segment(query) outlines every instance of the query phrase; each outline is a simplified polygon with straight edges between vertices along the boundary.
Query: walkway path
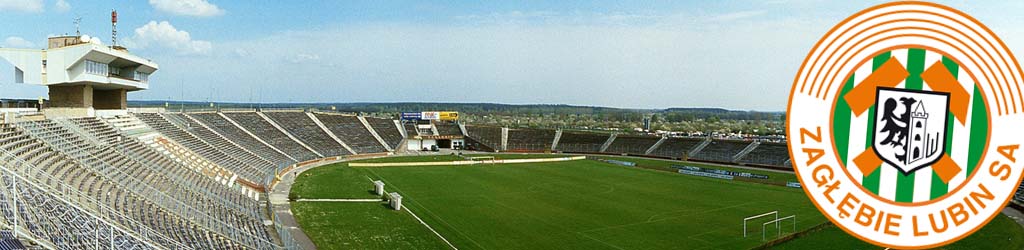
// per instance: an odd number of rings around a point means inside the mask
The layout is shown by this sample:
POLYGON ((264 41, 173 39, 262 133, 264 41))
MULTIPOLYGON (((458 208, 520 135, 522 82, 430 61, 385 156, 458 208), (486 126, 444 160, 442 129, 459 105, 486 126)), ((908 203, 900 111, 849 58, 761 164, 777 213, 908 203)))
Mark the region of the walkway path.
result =
POLYGON ((322 165, 333 164, 333 162, 330 163, 325 163, 294 169, 290 172, 284 175, 281 181, 274 187, 269 196, 273 211, 285 228, 287 228, 296 242, 304 249, 310 250, 317 249, 315 245, 301 229, 291 211, 291 206, 288 199, 289 193, 297 175, 305 171, 322 165))

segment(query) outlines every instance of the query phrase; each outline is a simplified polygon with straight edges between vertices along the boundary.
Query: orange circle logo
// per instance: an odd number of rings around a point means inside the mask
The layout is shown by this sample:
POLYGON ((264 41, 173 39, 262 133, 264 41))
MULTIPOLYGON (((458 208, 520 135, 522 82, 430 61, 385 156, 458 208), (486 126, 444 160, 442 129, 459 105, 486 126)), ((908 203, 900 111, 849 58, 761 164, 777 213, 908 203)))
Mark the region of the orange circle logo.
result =
POLYGON ((994 33, 974 18, 947 6, 918 2, 895 2, 872 7, 851 16, 834 27, 816 44, 804 61, 794 81, 787 110, 787 135, 792 162, 805 191, 822 213, 842 229, 862 240, 886 247, 903 248, 927 248, 941 246, 965 237, 980 228, 999 213, 1013 195, 1022 179, 1023 164, 1017 162, 1018 152, 1024 133, 1015 132, 1024 125, 1024 97, 1021 90, 1022 74, 1016 59, 994 33))

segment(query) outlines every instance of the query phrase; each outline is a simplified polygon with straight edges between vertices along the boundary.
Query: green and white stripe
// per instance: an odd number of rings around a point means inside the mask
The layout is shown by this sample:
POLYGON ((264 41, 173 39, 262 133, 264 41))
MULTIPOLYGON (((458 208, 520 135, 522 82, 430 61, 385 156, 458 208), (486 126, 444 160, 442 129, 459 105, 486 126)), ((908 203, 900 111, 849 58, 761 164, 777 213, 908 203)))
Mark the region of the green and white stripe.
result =
POLYGON ((856 70, 843 86, 838 100, 833 119, 833 128, 836 147, 841 160, 846 163, 847 171, 868 190, 886 199, 898 202, 921 202, 937 198, 958 187, 973 170, 979 159, 987 134, 988 120, 984 102, 972 79, 954 61, 944 57, 940 54, 922 49, 900 49, 880 54, 856 70), (904 176, 892 166, 884 163, 872 173, 862 173, 852 160, 872 144, 872 135, 874 131, 874 106, 859 116, 854 115, 842 97, 853 88, 855 84, 862 82, 875 69, 894 56, 911 74, 896 87, 919 90, 931 90, 920 77, 921 71, 940 61, 972 95, 966 124, 961 124, 949 113, 946 152, 963 170, 947 184, 942 182, 929 166, 908 175, 904 176))

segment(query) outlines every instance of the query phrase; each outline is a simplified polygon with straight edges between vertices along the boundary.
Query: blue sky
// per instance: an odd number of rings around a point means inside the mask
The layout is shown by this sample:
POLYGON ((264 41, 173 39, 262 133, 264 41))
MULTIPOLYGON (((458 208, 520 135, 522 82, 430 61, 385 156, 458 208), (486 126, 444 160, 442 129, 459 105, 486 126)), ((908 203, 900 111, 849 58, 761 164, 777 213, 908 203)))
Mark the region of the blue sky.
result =
MULTIPOLYGON (((263 102, 475 102, 569 104, 639 108, 706 107, 775 111, 784 110, 793 76, 810 47, 830 27, 851 14, 879 2, 794 0, 758 1, 268 1, 178 0, 110 1, 40 0, 0 0, 0 47, 43 48, 47 35, 74 34, 73 18, 82 17, 81 31, 110 43, 109 10, 119 11, 119 41, 134 53, 157 61, 162 68, 151 78, 151 89, 129 94, 130 100, 181 99, 199 101, 263 102)), ((1014 50, 1024 49, 1024 20, 1015 17, 1024 4, 1012 1, 976 3, 942 2, 964 11, 986 23, 1014 50)), ((0 81, 10 80, 10 69, 0 69, 0 81)))

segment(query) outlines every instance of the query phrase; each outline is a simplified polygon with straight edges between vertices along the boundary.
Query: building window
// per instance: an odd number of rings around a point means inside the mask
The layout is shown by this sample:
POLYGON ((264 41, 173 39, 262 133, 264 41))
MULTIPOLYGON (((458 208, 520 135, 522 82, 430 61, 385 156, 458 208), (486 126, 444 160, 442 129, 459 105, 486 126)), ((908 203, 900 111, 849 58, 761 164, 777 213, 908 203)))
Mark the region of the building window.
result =
POLYGON ((86 60, 86 70, 85 68, 86 73, 91 74, 104 76, 108 76, 109 74, 109 68, 108 64, 98 62, 89 60, 86 60))
POLYGON ((135 71, 134 78, 134 80, 142 82, 148 82, 148 79, 149 75, 150 74, 137 71, 135 71))

